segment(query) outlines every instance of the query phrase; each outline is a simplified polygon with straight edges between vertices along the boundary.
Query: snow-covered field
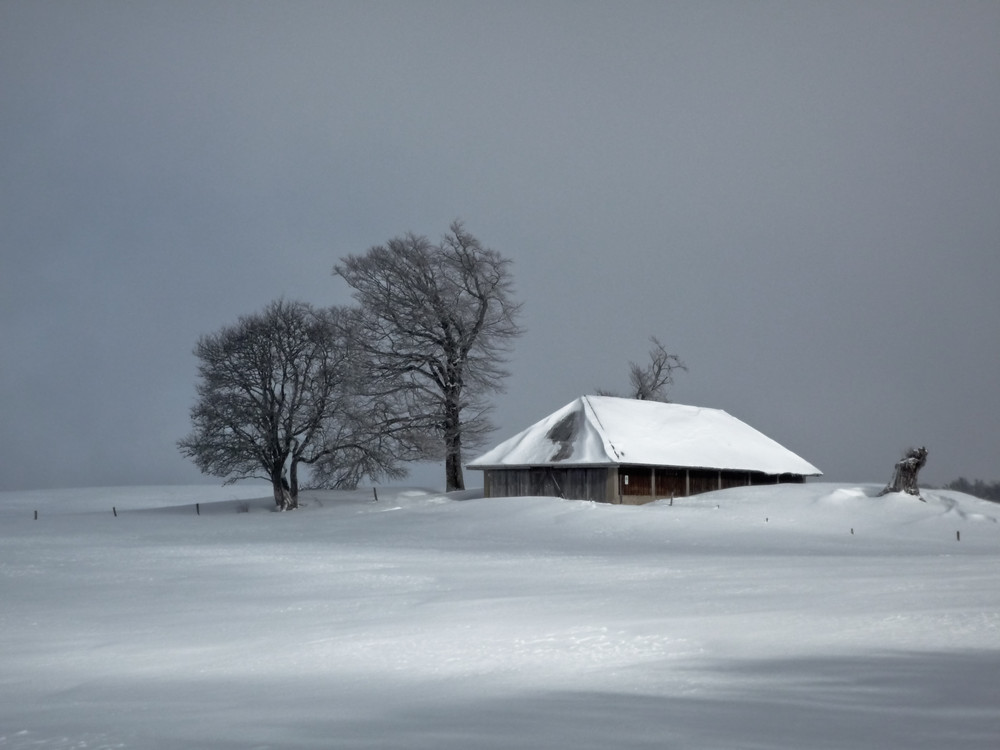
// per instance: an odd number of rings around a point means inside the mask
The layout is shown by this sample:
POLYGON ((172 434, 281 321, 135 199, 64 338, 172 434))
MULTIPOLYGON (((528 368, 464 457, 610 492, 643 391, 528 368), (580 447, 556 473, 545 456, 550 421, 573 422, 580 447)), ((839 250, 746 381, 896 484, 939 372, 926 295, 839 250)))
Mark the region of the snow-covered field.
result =
POLYGON ((1000 507, 953 492, 926 492, 926 504, 908 496, 875 497, 878 486, 808 485, 737 489, 636 508, 543 498, 490 500, 406 490, 372 492, 307 494, 302 510, 278 515, 259 487, 128 488, 0 493, 0 749, 53 748, 387 748, 426 749, 601 748, 904 748, 996 750, 1000 739, 1000 507))

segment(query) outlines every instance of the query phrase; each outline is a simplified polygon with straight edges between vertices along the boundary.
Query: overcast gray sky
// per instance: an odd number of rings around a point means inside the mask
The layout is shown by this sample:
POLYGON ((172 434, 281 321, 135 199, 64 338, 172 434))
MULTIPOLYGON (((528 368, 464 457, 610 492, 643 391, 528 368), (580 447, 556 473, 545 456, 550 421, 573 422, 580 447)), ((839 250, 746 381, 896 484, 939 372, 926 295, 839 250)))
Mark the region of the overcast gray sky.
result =
POLYGON ((723 408, 797 452, 836 481, 886 482, 901 451, 913 443, 930 448, 924 480, 1000 479, 1000 2, 937 2, 50 2, 1 0, 0 16, 0 489, 210 481, 176 451, 175 441, 187 433, 196 377, 195 341, 280 296, 326 305, 350 303, 348 290, 330 274, 336 260, 410 230, 438 239, 458 216, 483 242, 511 258, 527 331, 515 347, 507 393, 498 398, 496 443, 586 392, 626 388, 628 360, 643 360, 652 334, 689 364, 670 395, 677 402, 723 408))

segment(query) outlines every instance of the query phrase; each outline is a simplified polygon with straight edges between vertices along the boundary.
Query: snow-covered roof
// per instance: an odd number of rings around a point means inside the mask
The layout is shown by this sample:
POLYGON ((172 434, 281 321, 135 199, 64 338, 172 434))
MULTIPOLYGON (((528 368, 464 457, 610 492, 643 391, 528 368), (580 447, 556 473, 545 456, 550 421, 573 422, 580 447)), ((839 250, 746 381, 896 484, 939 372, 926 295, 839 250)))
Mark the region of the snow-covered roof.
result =
POLYGON ((467 465, 471 469, 504 468, 536 466, 582 466, 630 464, 755 471, 774 474, 822 475, 820 470, 773 440, 722 410, 677 404, 602 396, 583 396, 495 447, 467 465))

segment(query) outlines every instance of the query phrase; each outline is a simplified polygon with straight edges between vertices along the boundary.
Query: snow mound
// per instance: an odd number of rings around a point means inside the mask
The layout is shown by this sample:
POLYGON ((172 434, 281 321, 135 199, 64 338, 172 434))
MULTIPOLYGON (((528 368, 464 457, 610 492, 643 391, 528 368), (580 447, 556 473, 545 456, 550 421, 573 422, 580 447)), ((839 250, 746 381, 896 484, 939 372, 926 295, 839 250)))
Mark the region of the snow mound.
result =
POLYGON ((0 625, 0 749, 84 747, 324 750, 329 747, 428 750, 528 747, 546 750, 670 747, 751 747, 797 750, 823 740, 824 746, 993 749, 999 732, 1000 538, 997 506, 958 493, 928 490, 923 501, 903 494, 878 497, 877 485, 806 484, 732 489, 636 507, 546 498, 483 498, 474 491, 448 494, 409 488, 335 492, 304 492, 302 510, 272 514, 266 493, 240 488, 145 488, 0 494, 0 625))

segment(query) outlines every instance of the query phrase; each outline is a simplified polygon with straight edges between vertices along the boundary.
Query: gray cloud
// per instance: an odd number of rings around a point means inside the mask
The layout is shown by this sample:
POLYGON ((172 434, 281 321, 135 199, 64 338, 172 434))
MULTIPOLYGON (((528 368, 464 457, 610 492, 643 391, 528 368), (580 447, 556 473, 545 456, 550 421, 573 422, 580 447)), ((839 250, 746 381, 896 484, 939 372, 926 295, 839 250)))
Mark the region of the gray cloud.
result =
POLYGON ((997 388, 1000 254, 1000 10, 994 4, 602 3, 220 3, 7 3, 0 7, 0 371, 5 416, 0 425, 0 488, 200 481, 173 443, 186 432, 196 373, 191 350, 196 338, 282 295, 325 305, 350 301, 329 270, 337 259, 408 230, 436 236, 458 215, 484 241, 513 259, 528 331, 516 349, 507 393, 498 400, 498 440, 595 387, 625 387, 628 360, 644 357, 648 335, 655 334, 691 366, 672 392, 677 401, 728 409, 843 481, 885 481, 900 449, 913 442, 929 445, 927 479, 1000 478, 997 388))

